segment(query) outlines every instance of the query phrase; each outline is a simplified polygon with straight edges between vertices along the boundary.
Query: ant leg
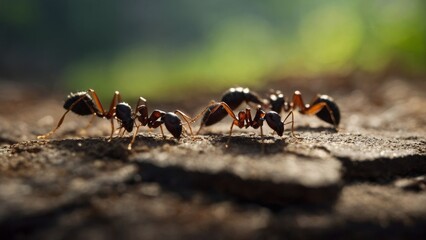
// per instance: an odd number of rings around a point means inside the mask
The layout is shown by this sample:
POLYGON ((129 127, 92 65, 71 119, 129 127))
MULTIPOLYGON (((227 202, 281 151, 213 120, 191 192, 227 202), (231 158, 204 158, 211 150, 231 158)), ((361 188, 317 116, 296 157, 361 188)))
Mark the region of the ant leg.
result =
MULTIPOLYGON (((181 111, 180 110, 176 110, 175 113, 176 114, 177 114, 181 115, 184 120, 185 120, 188 125, 189 129, 190 129, 191 137, 193 137, 193 132, 189 121, 192 120, 190 117, 181 111)), ((186 132, 186 129, 185 130, 186 132)))
POLYGON ((115 119, 111 118, 110 120, 111 126, 111 130, 110 139, 109 137, 108 142, 111 142, 113 137, 114 131, 115 131, 114 128, 114 121, 113 120, 115 119))
MULTIPOLYGON (((70 106, 69 109, 68 108, 60 119, 57 125, 54 129, 47 133, 46 134, 37 136, 37 139, 45 139, 54 134, 57 129, 61 126, 63 122, 65 117, 75 106, 77 104, 85 97, 85 95, 81 97, 70 106)), ((91 109, 93 113, 95 113, 93 109, 91 109)))
MULTIPOLYGON (((302 114, 313 115, 317 113, 323 109, 325 107, 326 107, 334 126, 337 130, 337 122, 335 118, 334 117, 334 113, 332 109, 324 102, 320 102, 315 104, 311 106, 308 104, 304 104, 302 99, 301 94, 299 91, 295 91, 294 95, 293 96, 293 100, 290 105, 291 105, 290 109, 295 109, 297 106, 302 114)), ((314 102, 316 98, 314 98, 313 102, 314 102)))
MULTIPOLYGON (((220 105, 227 111, 228 115, 234 119, 234 120, 238 121, 238 120, 232 109, 224 102, 220 102, 220 105)), ((217 107, 211 112, 213 112, 217 110, 219 108, 217 107)))
POLYGON ((324 102, 320 102, 315 104, 311 106, 310 107, 310 108, 306 110, 307 114, 315 114, 322 110, 325 107, 329 113, 330 115, 330 117, 333 122, 333 124, 337 130, 336 118, 335 120, 334 115, 334 113, 332 109, 324 102))
POLYGON ((325 107, 328 107, 326 103, 322 102, 321 102, 319 103, 318 103, 309 107, 309 108, 304 109, 306 110, 300 111, 304 114, 311 115, 313 115, 317 113, 325 107))
MULTIPOLYGON (((195 122, 196 121, 209 110, 211 111, 210 114, 213 112, 214 112, 221 106, 219 105, 212 110, 210 110, 210 107, 215 106, 213 105, 219 104, 213 100, 211 100, 208 106, 202 111, 193 118, 190 122, 191 123, 195 122)), ((204 126, 204 124, 205 123, 201 122, 200 127, 197 132, 196 135, 199 135, 199 133, 204 126)))
POLYGON ((101 112, 102 116, 102 117, 106 117, 107 119, 111 119, 111 132, 110 137, 108 141, 109 142, 111 141, 114 133, 114 125, 112 116, 115 110, 115 106, 117 102, 117 99, 121 99, 121 97, 118 91, 116 91, 112 100, 110 107, 109 112, 106 113, 98 96, 94 90, 93 89, 89 89, 88 91, 92 96, 94 100, 96 105, 101 112))
POLYGON ((104 109, 99 99, 99 98, 96 93, 93 89, 90 89, 86 92, 88 92, 92 95, 93 99, 94 100, 97 107, 101 112, 103 116, 105 113, 104 109))
POLYGON ((132 148, 132 146, 134 142, 139 129, 141 125, 138 125, 136 128, 135 132, 134 133, 131 141, 128 146, 128 150, 131 150, 132 148))
POLYGON ((292 123, 290 124, 292 124, 291 129, 291 133, 293 137, 297 137, 296 136, 294 133, 294 116, 293 111, 290 111, 289 113, 283 121, 284 126, 286 124, 292 123), (292 121, 290 122, 285 123, 285 122, 290 115, 291 115, 292 119, 292 121))
POLYGON ((263 128, 264 127, 260 126, 261 140, 261 150, 262 154, 265 153, 265 145, 264 141, 263 128))
MULTIPOLYGON (((104 116, 111 121, 111 132, 110 137, 108 141, 109 142, 112 140, 115 129, 114 128, 114 122, 113 122, 116 109, 116 105, 120 102, 121 102, 121 96, 119 92, 117 91, 115 91, 112 101, 111 101, 109 110, 106 114, 104 111, 104 116)), ((99 100, 96 95, 96 99, 99 101, 99 100)), ((97 94, 94 92, 93 92, 95 95, 97 94)), ((100 105, 100 102, 99 103, 100 105)))
POLYGON ((234 124, 235 123, 232 123, 230 129, 229 136, 227 142, 225 146, 227 149, 229 146, 229 145, 231 138, 233 128, 234 124))
POLYGON ((325 107, 329 113, 332 121, 333 121, 333 124, 337 130, 337 126, 336 121, 334 117, 334 113, 328 105, 324 102, 320 102, 311 106, 303 111, 301 111, 301 113, 311 115, 313 115, 317 113, 323 109, 325 107))
POLYGON ((201 130, 204 126, 204 123, 201 123, 199 128, 197 132, 196 131, 196 135, 200 135, 199 134, 201 130))
POLYGON ((112 118, 114 115, 116 110, 116 106, 119 102, 123 102, 121 100, 121 96, 119 92, 117 91, 115 91, 112 101, 111 101, 109 110, 105 115, 106 118, 112 118))
POLYGON ((289 109, 293 109, 293 111, 296 107, 299 108, 302 113, 303 113, 307 110, 307 106, 304 103, 300 91, 295 91, 293 96, 292 103, 291 101, 289 109))
POLYGON ((243 117, 246 123, 245 126, 245 128, 247 128, 250 126, 253 126, 254 122, 252 117, 251 114, 250 108, 246 108, 245 113, 245 117, 244 115, 240 116, 239 117, 240 121, 243 117))
POLYGON ((59 121, 57 125, 54 129, 47 133, 46 134, 37 136, 37 139, 45 139, 49 137, 50 136, 55 133, 55 132, 62 124, 66 115, 67 115, 70 110, 67 110, 63 115, 59 121))
POLYGON ((88 124, 84 129, 85 130, 87 130, 92 124, 96 116, 96 114, 93 114, 88 124))
MULTIPOLYGON (((184 132, 182 132, 182 135, 186 137, 188 136, 188 131, 187 130, 183 125, 182 123, 182 126, 184 130, 184 132)), ((192 135, 191 137, 193 137, 192 135)))
MULTIPOLYGON (((222 106, 227 112, 229 116, 233 118, 234 121, 233 122, 230 128, 230 131, 228 140, 226 145, 224 146, 227 148, 229 147, 229 143, 231 139, 232 131, 234 125, 238 125, 239 121, 238 119, 230 107, 224 102, 220 102, 220 106, 222 106)), ((218 105, 212 112, 216 111, 219 107, 218 105)))
POLYGON ((118 135, 121 137, 123 137, 126 131, 124 128, 120 128, 119 131, 118 135))
MULTIPOLYGON (((221 105, 227 112, 229 116, 233 118, 234 121, 233 122, 230 128, 230 135, 226 145, 227 148, 229 145, 230 139, 232 134, 232 130, 234 125, 238 125, 239 121, 238 119, 230 107, 225 102, 221 102, 217 103, 218 102, 214 102, 208 106, 199 114, 190 122, 193 122, 197 120, 197 118, 206 112, 210 107, 216 105, 214 104, 218 104, 211 112, 210 114, 218 110, 221 105)), ((201 130, 201 126, 200 128, 199 132, 201 130)), ((197 133, 198 135, 198 132, 197 133)))
POLYGON ((162 134, 164 140, 166 140, 166 138, 163 131, 162 125, 160 125, 161 134, 162 134))
MULTIPOLYGON (((209 110, 210 107, 216 104, 217 104, 217 102, 213 100, 211 100, 208 106, 202 111, 195 116, 191 121, 191 123, 192 123, 198 120, 198 118, 200 118, 205 112, 209 110)), ((218 105, 217 109, 219 107, 218 105)), ((215 109, 216 111, 216 108, 215 109)))
MULTIPOLYGON (((322 108, 326 107, 328 111, 336 129, 337 129, 336 119, 334 117, 334 113, 328 105, 324 102, 320 102, 315 104, 311 106, 308 104, 304 104, 303 101, 301 94, 299 91, 295 91, 294 95, 293 96, 293 100, 291 104, 291 109, 295 109, 297 106, 302 114, 313 115, 317 113, 322 110, 322 108)), ((314 98, 313 102, 317 99, 315 98, 314 98)))

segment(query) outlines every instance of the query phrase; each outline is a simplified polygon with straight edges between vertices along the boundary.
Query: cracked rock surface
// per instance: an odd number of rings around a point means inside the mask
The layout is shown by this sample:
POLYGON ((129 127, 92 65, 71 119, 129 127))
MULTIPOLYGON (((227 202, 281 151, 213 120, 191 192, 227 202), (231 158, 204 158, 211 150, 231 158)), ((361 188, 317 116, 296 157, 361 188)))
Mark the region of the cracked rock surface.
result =
MULTIPOLYGON (((352 77, 350 89, 332 93, 342 112, 342 124, 337 132, 314 117, 295 114, 295 137, 291 137, 289 128, 281 139, 265 126, 265 143, 262 147, 259 130, 234 128, 229 147, 225 147, 228 140, 229 119, 203 130, 201 134, 192 138, 186 137, 177 142, 167 132, 165 140, 158 131, 141 130, 131 151, 126 149, 131 137, 116 137, 110 142, 106 142, 109 129, 108 121, 99 119, 87 130, 81 131, 89 119, 70 115, 51 140, 36 140, 36 135, 49 131, 63 112, 59 98, 41 98, 26 93, 26 88, 16 88, 25 99, 17 97, 0 106, 0 235, 2 239, 222 239, 363 239, 367 238, 416 239, 426 237, 426 109, 424 105, 426 98, 424 81, 407 81, 397 78, 386 78, 376 86, 368 89, 352 77)), ((284 90, 283 83, 275 82, 273 87, 284 90)), ((184 110, 195 115, 196 111, 184 110)), ((196 105, 195 109, 204 107, 196 105)))

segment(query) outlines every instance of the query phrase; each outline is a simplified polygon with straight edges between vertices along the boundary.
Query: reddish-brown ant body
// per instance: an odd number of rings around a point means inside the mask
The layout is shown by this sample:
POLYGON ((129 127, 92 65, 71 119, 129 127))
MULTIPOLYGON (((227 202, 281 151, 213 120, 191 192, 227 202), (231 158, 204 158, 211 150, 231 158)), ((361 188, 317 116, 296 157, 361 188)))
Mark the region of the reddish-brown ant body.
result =
POLYGON ((130 105, 124 102, 120 103, 119 102, 116 106, 116 111, 115 116, 120 125, 120 128, 124 128, 124 130, 128 132, 132 132, 133 128, 135 124, 134 122, 133 113, 131 108, 130 105))
MULTIPOLYGON (((293 129, 294 127, 294 118, 292 110, 286 117, 282 122, 281 117, 276 111, 271 111, 265 112, 259 104, 253 119, 252 117, 250 108, 246 108, 245 112, 244 110, 240 111, 236 116, 231 107, 225 102, 219 102, 217 103, 213 103, 209 106, 202 112, 198 115, 205 114, 213 114, 217 111, 222 107, 226 112, 233 120, 230 128, 229 137, 226 146, 228 146, 231 138, 232 132, 234 125, 240 128, 247 128, 251 127, 255 129, 260 128, 262 143, 262 145, 264 141, 263 137, 263 124, 265 120, 269 127, 281 137, 284 131, 284 125, 291 123, 292 125, 292 134, 294 135, 293 129), (292 122, 284 123, 291 114, 292 118, 292 122)), ((191 121, 196 121, 197 117, 191 121)))
POLYGON ((269 101, 269 105, 272 110, 279 113, 282 111, 287 112, 292 111, 298 108, 300 113, 304 114, 311 115, 315 114, 317 117, 326 122, 333 125, 336 129, 338 127, 340 120, 340 113, 339 109, 337 105, 332 98, 327 95, 318 95, 313 99, 311 104, 304 104, 300 91, 295 91, 291 102, 288 101, 280 91, 276 91, 270 94, 269 101))
MULTIPOLYGON (((340 112, 338 107, 332 98, 326 95, 319 95, 313 100, 311 104, 304 104, 300 91, 295 91, 291 102, 288 101, 280 91, 276 91, 271 94, 270 95, 268 100, 260 98, 259 95, 251 91, 247 88, 232 88, 225 92, 222 98, 222 102, 224 102, 228 105, 230 109, 235 110, 244 101, 248 103, 262 104, 262 106, 278 113, 282 111, 286 112, 290 112, 298 108, 300 113, 310 115, 315 115, 322 120, 332 125, 336 128, 338 127, 340 120, 340 112)), ((203 126, 213 125, 223 119, 228 113, 220 103, 216 103, 209 106, 201 120, 200 131, 203 126), (215 112, 211 111, 217 108, 215 112)))
POLYGON ((36 138, 40 139, 44 139, 50 137, 62 124, 66 115, 71 111, 78 115, 84 116, 91 115, 93 116, 91 122, 95 116, 106 119, 110 120, 111 126, 111 132, 109 140, 111 140, 114 132, 114 123, 113 121, 115 116, 116 106, 121 101, 121 97, 118 91, 115 92, 108 111, 105 111, 96 93, 93 89, 88 89, 90 90, 75 93, 71 93, 66 100, 63 106, 67 111, 63 114, 55 128, 49 132, 36 138))
POLYGON ((116 108, 116 117, 120 124, 122 129, 123 128, 130 133, 133 129, 133 126, 137 126, 131 141, 128 146, 129 151, 131 149, 136 137, 138 131, 140 127, 145 126, 149 128, 156 128, 160 127, 163 138, 165 138, 162 126, 164 124, 169 132, 178 140, 179 140, 182 134, 183 126, 181 119, 175 114, 180 114, 187 123, 190 129, 191 134, 192 136, 192 129, 189 123, 190 117, 178 109, 174 112, 167 112, 160 110, 156 109, 149 115, 148 111, 148 107, 144 98, 140 97, 134 111, 131 108, 127 103, 119 103, 116 108), (136 118, 139 122, 139 124, 136 123, 136 118))
POLYGON ((192 129, 190 124, 203 115, 200 127, 212 125, 220 121, 228 115, 233 119, 229 135, 231 137, 234 125, 243 128, 251 127, 255 129, 260 128, 263 144, 263 124, 265 120, 270 128, 274 130, 279 136, 283 135, 285 124, 291 123, 292 127, 291 132, 294 137, 294 121, 293 110, 298 109, 301 114, 315 115, 322 120, 337 127, 340 121, 340 112, 338 107, 332 98, 326 95, 319 95, 313 100, 311 104, 304 104, 300 91, 295 91, 292 100, 288 101, 280 91, 271 92, 269 99, 263 99, 257 94, 246 88, 238 88, 232 88, 225 92, 221 102, 216 102, 211 104, 203 111, 196 118, 192 119, 180 110, 173 112, 167 112, 156 109, 149 115, 147 103, 145 99, 140 97, 134 110, 126 103, 121 101, 121 97, 118 91, 115 92, 108 111, 105 111, 95 91, 91 89, 84 92, 71 93, 66 100, 63 106, 66 110, 60 119, 56 127, 46 134, 38 136, 39 139, 44 139, 50 137, 62 124, 66 116, 70 111, 83 116, 92 115, 92 121, 94 117, 110 119, 111 127, 110 141, 114 133, 114 118, 118 121, 120 126, 119 128, 124 130, 122 134, 126 131, 131 133, 136 126, 136 128, 131 141, 128 146, 130 150, 140 127, 145 126, 149 128, 160 128, 163 137, 165 137, 162 126, 164 124, 169 132, 179 141, 184 127, 181 118, 187 122, 192 136, 192 129), (250 108, 235 115, 233 111, 244 102, 250 105, 256 105, 257 109, 254 118, 252 118, 250 108), (281 120, 280 112, 289 112, 283 122, 281 120), (284 123, 291 114, 292 122, 284 123), (262 109, 270 109, 270 111, 266 111, 262 109), (182 118, 177 117, 178 113, 182 118))
MULTIPOLYGON (((264 105, 266 104, 265 100, 261 99, 257 94, 251 91, 247 88, 238 87, 236 88, 231 88, 223 94, 221 102, 225 102, 230 109, 234 110, 240 106, 244 101, 248 104, 264 105)), ((199 132, 203 126, 209 126, 214 124, 220 121, 228 115, 228 114, 224 107, 220 103, 216 103, 208 107, 208 108, 205 112, 203 117, 201 121, 199 132), (217 109, 214 112, 213 109, 217 109)))

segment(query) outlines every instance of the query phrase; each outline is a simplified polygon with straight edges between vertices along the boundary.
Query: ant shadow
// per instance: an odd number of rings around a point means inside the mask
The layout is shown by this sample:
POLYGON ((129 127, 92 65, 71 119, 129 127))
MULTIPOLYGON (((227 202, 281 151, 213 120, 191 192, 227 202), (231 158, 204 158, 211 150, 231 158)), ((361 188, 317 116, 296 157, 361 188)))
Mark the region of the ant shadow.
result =
MULTIPOLYGON (((128 144, 130 143, 131 137, 115 137, 108 143, 108 138, 104 137, 97 137, 95 138, 65 139, 59 140, 52 140, 51 144, 55 146, 59 149, 62 149, 76 153, 83 153, 88 156, 98 158, 109 158, 116 159, 127 160, 130 155, 135 151, 131 150, 128 150, 128 144)), ((179 143, 173 139, 164 139, 160 136, 138 135, 133 145, 133 149, 137 149, 143 147, 147 149, 151 149, 161 147, 165 145, 176 145, 179 143)))
MULTIPOLYGON (((179 145, 179 140, 178 142, 175 138, 167 137, 167 135, 164 139, 162 136, 158 135, 144 135, 140 134, 136 136, 135 141, 132 146, 132 149, 137 150, 141 148, 150 149, 161 147, 165 145, 179 145)), ((122 140, 125 144, 126 148, 130 142, 132 137, 123 137, 118 140, 122 140)))
POLYGON ((225 153, 228 153, 242 155, 265 155, 280 153, 285 151, 285 147, 289 144, 282 138, 277 138, 273 136, 263 136, 264 140, 263 144, 260 136, 256 136, 243 134, 244 135, 239 135, 231 136, 230 140, 229 137, 230 136, 218 135, 212 140, 212 144, 217 146, 222 145, 225 153))
POLYGON ((318 133, 322 132, 333 133, 338 133, 338 129, 337 131, 334 127, 316 127, 302 126, 298 126, 294 128, 295 131, 304 132, 314 132, 318 133))

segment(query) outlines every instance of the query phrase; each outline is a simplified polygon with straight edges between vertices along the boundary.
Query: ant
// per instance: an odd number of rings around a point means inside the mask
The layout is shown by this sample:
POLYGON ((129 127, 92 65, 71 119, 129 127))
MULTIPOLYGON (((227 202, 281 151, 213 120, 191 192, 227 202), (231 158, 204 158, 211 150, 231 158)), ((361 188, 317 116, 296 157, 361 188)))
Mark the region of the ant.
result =
POLYGON ((322 120, 328 123, 333 125, 337 130, 340 120, 340 113, 339 109, 337 105, 331 97, 327 95, 317 95, 311 102, 311 104, 304 104, 300 91, 295 91, 291 102, 288 101, 280 91, 275 91, 270 94, 269 99, 269 105, 272 111, 279 113, 284 109, 284 112, 288 112, 298 108, 300 113, 308 115, 315 115, 322 120))
POLYGON ((116 111, 116 105, 121 102, 121 96, 117 90, 115 92, 108 111, 105 111, 96 93, 93 89, 89 89, 85 91, 74 93, 70 93, 67 98, 63 106, 66 110, 60 119, 57 125, 54 129, 47 133, 36 138, 41 139, 45 139, 51 136, 62 124, 66 115, 71 111, 77 114, 82 116, 91 115, 93 116, 89 123, 90 124, 93 120, 95 116, 108 119, 111 123, 111 132, 110 137, 108 141, 111 141, 114 131, 114 119, 116 111))
MULTIPOLYGON (((230 109, 234 110, 244 101, 248 103, 262 104, 264 108, 269 108, 276 113, 280 113, 281 111, 288 112, 298 108, 300 113, 310 115, 315 115, 322 120, 333 125, 337 130, 340 120, 340 112, 338 107, 332 98, 327 95, 319 95, 313 100, 311 104, 304 104, 300 91, 295 91, 291 102, 289 102, 279 90, 271 93, 268 100, 260 98, 257 94, 246 88, 237 87, 239 88, 231 88, 223 94, 222 101, 228 105, 230 109)), ((223 106, 219 106, 217 110, 213 111, 218 105, 211 104, 205 112, 201 122, 200 128, 198 132, 202 129, 203 126, 209 126, 214 124, 226 117, 227 112, 223 106)))
MULTIPOLYGON (((256 93, 251 91, 247 88, 238 87, 236 88, 231 88, 223 94, 221 101, 225 103, 228 108, 234 110, 240 106, 244 101, 248 104, 252 103, 256 104, 260 104, 264 106, 268 106, 266 100, 262 99, 256 93)), ((228 115, 228 113, 224 106, 212 104, 207 109, 203 111, 204 115, 201 121, 200 127, 197 133, 198 134, 204 126, 209 126, 214 124, 220 121, 228 115), (212 110, 217 109, 214 111, 212 110)))
POLYGON ((246 128, 251 127, 255 129, 260 128, 260 132, 262 140, 262 150, 264 145, 263 124, 265 120, 270 128, 274 130, 281 138, 284 132, 284 125, 291 123, 292 124, 291 131, 294 137, 294 116, 292 110, 282 122, 281 117, 276 111, 271 111, 265 112, 260 105, 258 105, 254 118, 252 118, 251 111, 248 107, 245 111, 241 110, 236 116, 231 107, 225 102, 215 102, 209 106, 202 112, 193 119, 192 122, 196 121, 200 115, 205 114, 204 116, 212 115, 217 111, 222 108, 226 111, 226 114, 230 116, 233 120, 230 128, 229 137, 225 147, 228 147, 231 138, 234 125, 240 128, 246 128), (292 120, 293 121, 284 123, 291 114, 292 120))
POLYGON ((140 97, 133 112, 132 108, 126 103, 121 103, 117 104, 116 109, 116 117, 120 124, 120 129, 123 127, 125 131, 130 132, 132 131, 134 126, 136 126, 136 130, 133 135, 132 139, 128 146, 128 148, 130 151, 134 142, 138 131, 140 127, 144 126, 148 126, 148 128, 156 128, 160 127, 161 132, 164 139, 165 137, 162 126, 164 124, 169 132, 178 140, 182 134, 183 126, 181 119, 175 114, 179 114, 185 120, 188 125, 190 129, 191 135, 193 135, 191 127, 189 121, 191 118, 181 111, 177 110, 174 112, 166 112, 161 110, 155 109, 149 116, 148 111, 148 107, 146 103, 146 99, 140 97), (138 124, 136 123, 136 119, 141 123, 138 124))

